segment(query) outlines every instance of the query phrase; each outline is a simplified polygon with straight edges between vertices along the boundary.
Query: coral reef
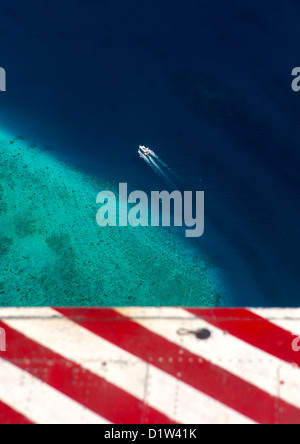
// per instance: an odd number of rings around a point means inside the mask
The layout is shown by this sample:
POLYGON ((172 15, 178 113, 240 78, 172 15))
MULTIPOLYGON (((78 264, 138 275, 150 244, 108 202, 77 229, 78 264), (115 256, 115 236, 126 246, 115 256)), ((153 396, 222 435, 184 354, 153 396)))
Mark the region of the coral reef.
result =
POLYGON ((58 161, 46 152, 31 147, 20 137, 13 138, 1 130, 0 137, 0 215, 1 219, 0 242, 0 305, 5 306, 74 306, 167 305, 218 305, 219 294, 211 278, 214 267, 207 259, 189 249, 179 235, 162 228, 136 228, 98 227, 96 223, 96 196, 102 189, 112 189, 111 185, 94 179, 58 161))

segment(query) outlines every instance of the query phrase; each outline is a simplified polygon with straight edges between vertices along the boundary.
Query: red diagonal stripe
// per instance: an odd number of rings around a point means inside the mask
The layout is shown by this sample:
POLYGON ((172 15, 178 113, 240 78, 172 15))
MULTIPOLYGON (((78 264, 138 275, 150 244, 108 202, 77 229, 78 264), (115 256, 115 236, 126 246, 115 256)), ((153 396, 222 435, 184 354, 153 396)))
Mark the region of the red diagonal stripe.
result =
POLYGON ((86 407, 113 423, 132 424, 148 423, 151 424, 174 424, 175 422, 128 393, 89 371, 77 364, 33 341, 0 321, 0 326, 5 329, 7 337, 7 350, 2 357, 13 364, 56 389, 86 407))
MULTIPOLYGON (((272 424, 279 422, 277 417, 278 411, 278 400, 250 383, 213 364, 198 356, 184 349, 180 355, 180 349, 177 345, 150 331, 128 318, 111 309, 56 309, 56 310, 85 328, 169 374, 176 377, 180 376, 181 380, 222 403, 259 423, 272 424)), ((281 412, 279 421, 283 424, 300 423, 300 410, 284 401, 280 401, 281 412)))
POLYGON ((0 424, 5 425, 31 425, 34 423, 33 422, 7 405, 4 403, 0 401, 0 424))
POLYGON ((246 309, 222 309, 185 309, 189 312, 205 320, 211 324, 225 331, 247 343, 289 363, 296 364, 300 367, 300 354, 292 350, 292 343, 296 336, 291 333, 273 324, 267 320, 246 309))

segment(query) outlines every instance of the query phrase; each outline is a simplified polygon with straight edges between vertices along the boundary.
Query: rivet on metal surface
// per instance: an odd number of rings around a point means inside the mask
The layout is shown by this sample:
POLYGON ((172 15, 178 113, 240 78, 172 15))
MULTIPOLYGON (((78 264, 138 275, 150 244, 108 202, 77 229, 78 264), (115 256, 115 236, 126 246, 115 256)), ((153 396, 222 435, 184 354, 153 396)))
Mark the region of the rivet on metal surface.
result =
POLYGON ((207 329, 200 329, 195 331, 191 331, 183 328, 177 331, 177 334, 181 336, 192 335, 194 335, 197 339, 202 340, 206 340, 210 338, 211 336, 211 332, 207 329))

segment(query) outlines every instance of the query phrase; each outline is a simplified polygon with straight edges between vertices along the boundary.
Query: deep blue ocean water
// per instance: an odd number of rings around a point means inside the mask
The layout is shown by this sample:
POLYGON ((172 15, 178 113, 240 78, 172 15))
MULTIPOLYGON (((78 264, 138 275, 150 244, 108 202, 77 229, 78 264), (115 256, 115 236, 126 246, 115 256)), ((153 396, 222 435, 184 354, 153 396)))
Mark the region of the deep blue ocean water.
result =
POLYGON ((0 7, 0 63, 7 71, 7 92, 0 95, 0 115, 3 126, 52 151, 53 155, 83 169, 88 172, 108 179, 115 184, 124 181, 141 190, 162 189, 167 185, 135 154, 139 144, 150 145, 179 177, 178 188, 206 191, 206 229, 204 237, 191 243, 191 247, 206 251, 224 272, 230 287, 230 294, 224 305, 298 306, 300 299, 299 254, 300 248, 299 164, 298 115, 300 108, 300 95, 291 90, 291 70, 300 64, 298 27, 300 16, 300 2, 271 0, 245 2, 157 0, 102 0, 55 0, 51 2, 2 0, 0 7))

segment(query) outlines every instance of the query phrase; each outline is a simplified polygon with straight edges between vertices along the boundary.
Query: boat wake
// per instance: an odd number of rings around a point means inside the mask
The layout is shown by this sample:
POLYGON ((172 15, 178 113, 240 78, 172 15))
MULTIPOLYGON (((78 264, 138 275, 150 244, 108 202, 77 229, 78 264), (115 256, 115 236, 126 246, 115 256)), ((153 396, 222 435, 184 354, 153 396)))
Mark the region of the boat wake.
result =
POLYGON ((171 179, 170 175, 174 176, 172 177, 177 177, 175 173, 173 173, 170 167, 163 161, 160 158, 155 152, 143 146, 140 146, 138 152, 141 158, 152 168, 154 172, 165 179, 171 186, 175 186, 175 182, 171 179))

